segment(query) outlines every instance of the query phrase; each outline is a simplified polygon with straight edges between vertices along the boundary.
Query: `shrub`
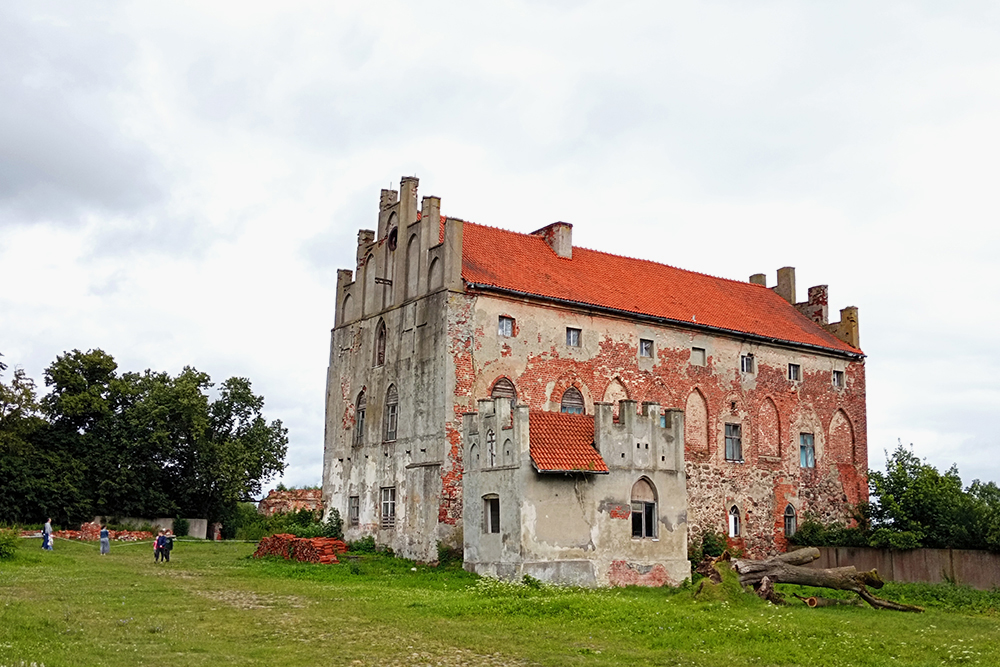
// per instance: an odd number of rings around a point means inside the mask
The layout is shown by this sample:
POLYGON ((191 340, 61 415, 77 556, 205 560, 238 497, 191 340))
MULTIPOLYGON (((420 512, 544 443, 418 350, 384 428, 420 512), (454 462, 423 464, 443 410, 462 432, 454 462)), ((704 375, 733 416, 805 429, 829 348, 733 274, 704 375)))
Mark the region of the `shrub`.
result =
POLYGON ((464 559, 464 554, 463 549, 452 546, 441 541, 437 541, 438 564, 445 566, 456 563, 461 564, 464 559))
POLYGON ((323 525, 323 536, 336 539, 343 540, 343 522, 338 509, 332 508, 329 513, 326 521, 323 525))
POLYGON ((176 537, 188 536, 190 529, 190 523, 186 518, 174 518, 173 527, 173 531, 176 537))
POLYGON ((19 545, 19 534, 14 530, 0 529, 0 560, 6 560, 14 557, 19 545))
POLYGON ((374 537, 370 535, 361 537, 357 540, 347 543, 349 552, 362 553, 367 553, 371 554, 376 553, 376 545, 374 537))

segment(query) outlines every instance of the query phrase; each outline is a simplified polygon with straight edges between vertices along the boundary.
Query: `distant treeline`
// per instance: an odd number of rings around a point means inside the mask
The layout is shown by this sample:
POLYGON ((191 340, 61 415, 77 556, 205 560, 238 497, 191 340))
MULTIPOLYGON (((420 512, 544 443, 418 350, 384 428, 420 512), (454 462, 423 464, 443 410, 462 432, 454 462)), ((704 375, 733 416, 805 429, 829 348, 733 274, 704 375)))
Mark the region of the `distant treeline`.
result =
POLYGON ((942 474, 934 467, 921 460, 900 443, 888 459, 885 472, 869 471, 870 503, 857 508, 852 525, 835 524, 823 525, 807 517, 790 540, 795 544, 806 546, 853 546, 898 549, 931 548, 975 549, 1000 552, 1000 489, 995 482, 983 483, 977 480, 965 489, 956 466, 942 474))
POLYGON ((219 384, 216 400, 209 399, 210 376, 188 366, 176 376, 154 371, 118 373, 118 365, 110 355, 99 349, 84 352, 74 350, 57 357, 43 372, 48 393, 39 398, 35 381, 18 368, 4 378, 7 366, 0 362, 0 524, 37 523, 51 517, 59 524, 73 524, 97 515, 144 517, 201 517, 220 522, 235 514, 239 501, 260 495, 262 483, 284 470, 288 433, 279 420, 268 423, 262 415, 264 399, 253 394, 249 379, 233 377, 219 384))

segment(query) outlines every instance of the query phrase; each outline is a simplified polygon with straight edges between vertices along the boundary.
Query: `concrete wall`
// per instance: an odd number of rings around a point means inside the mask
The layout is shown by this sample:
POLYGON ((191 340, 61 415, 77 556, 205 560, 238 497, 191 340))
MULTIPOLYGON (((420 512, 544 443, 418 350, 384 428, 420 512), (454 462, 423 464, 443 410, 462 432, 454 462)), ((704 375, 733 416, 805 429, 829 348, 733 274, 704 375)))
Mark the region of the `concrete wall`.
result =
POLYGON ((783 515, 788 503, 799 513, 810 512, 828 521, 847 519, 850 505, 867 499, 867 454, 864 362, 837 355, 747 342, 735 336, 714 335, 489 294, 468 295, 469 302, 462 310, 461 326, 449 331, 449 337, 474 342, 470 349, 462 348, 455 364, 467 369, 457 384, 456 403, 472 411, 476 400, 489 396, 492 385, 503 376, 515 384, 518 401, 534 410, 559 410, 563 393, 572 385, 582 393, 588 414, 594 414, 595 403, 625 397, 637 403, 650 402, 687 412, 685 452, 691 538, 707 530, 726 532, 728 509, 735 504, 741 512, 745 537, 736 542, 753 557, 784 550, 783 515), (742 425, 743 463, 725 460, 725 423, 742 425), (806 470, 799 465, 799 433, 814 433, 817 467, 806 470), (515 319, 515 336, 500 336, 497 324, 501 315, 515 319), (566 346, 566 327, 582 330, 581 347, 566 346), (740 357, 754 354, 754 373, 741 373, 740 357), (652 357, 639 356, 639 339, 653 340, 652 357), (833 388, 831 374, 835 369, 845 373, 846 387, 833 388), (694 347, 706 350, 705 366, 691 363, 694 347), (788 363, 800 365, 802 380, 788 380, 788 363))
POLYGON ((512 413, 508 400, 478 400, 479 412, 466 414, 464 491, 466 500, 464 523, 465 568, 478 573, 506 578, 519 578, 527 574, 540 580, 575 585, 677 585, 690 576, 686 542, 687 501, 681 452, 683 445, 683 416, 674 412, 666 427, 661 427, 659 406, 646 404, 642 415, 635 415, 635 405, 625 400, 620 408, 627 417, 617 424, 613 419, 613 405, 600 403, 595 418, 595 443, 609 467, 609 473, 539 473, 532 465, 530 455, 529 410, 519 405, 512 413), (631 489, 641 478, 652 484, 656 494, 657 528, 654 539, 632 537, 631 489), (500 500, 500 533, 487 532, 486 499, 494 496, 500 500), (497 465, 487 466, 483 448, 490 431, 497 437, 497 465))
POLYGON ((938 583, 950 581, 982 590, 989 590, 1000 587, 1000 554, 983 551, 948 549, 918 549, 906 551, 898 551, 868 548, 819 547, 821 558, 809 565, 815 568, 826 568, 853 565, 859 570, 877 569, 886 581, 938 583))

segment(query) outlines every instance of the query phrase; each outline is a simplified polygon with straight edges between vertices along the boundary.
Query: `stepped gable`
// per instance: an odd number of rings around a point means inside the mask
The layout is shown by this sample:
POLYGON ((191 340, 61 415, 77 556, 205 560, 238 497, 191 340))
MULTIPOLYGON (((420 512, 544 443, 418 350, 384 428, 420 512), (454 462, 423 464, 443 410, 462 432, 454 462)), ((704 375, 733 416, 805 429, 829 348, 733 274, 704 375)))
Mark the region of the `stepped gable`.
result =
POLYGON ((760 285, 715 277, 649 261, 625 257, 577 247, 572 247, 572 258, 559 257, 541 236, 514 232, 466 222, 464 226, 462 276, 466 283, 670 320, 683 324, 704 326, 789 342, 854 353, 862 351, 841 341, 812 321, 772 290, 760 285))
POLYGON ((530 456, 535 467, 539 472, 579 472, 608 473, 607 465, 593 444, 594 440, 594 416, 538 411, 531 411, 529 415, 530 456))

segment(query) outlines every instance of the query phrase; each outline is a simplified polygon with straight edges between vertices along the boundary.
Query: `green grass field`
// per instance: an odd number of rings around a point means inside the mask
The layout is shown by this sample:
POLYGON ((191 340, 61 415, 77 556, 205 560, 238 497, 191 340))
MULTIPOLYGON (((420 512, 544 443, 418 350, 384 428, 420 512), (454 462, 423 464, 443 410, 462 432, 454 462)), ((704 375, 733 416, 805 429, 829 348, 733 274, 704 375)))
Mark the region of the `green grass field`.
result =
POLYGON ((58 541, 53 552, 41 552, 38 540, 24 540, 15 560, 0 561, 0 666, 43 664, 47 667, 86 665, 182 667, 188 665, 699 665, 711 666, 774 665, 1000 665, 1000 596, 952 587, 886 587, 882 596, 928 606, 925 614, 907 614, 856 607, 807 608, 799 602, 776 608, 747 595, 716 603, 695 600, 690 589, 579 590, 504 584, 449 568, 432 568, 376 555, 327 567, 247 558, 255 545, 242 543, 178 542, 170 564, 153 564, 150 545, 113 544, 110 556, 100 557, 96 545, 58 541))

